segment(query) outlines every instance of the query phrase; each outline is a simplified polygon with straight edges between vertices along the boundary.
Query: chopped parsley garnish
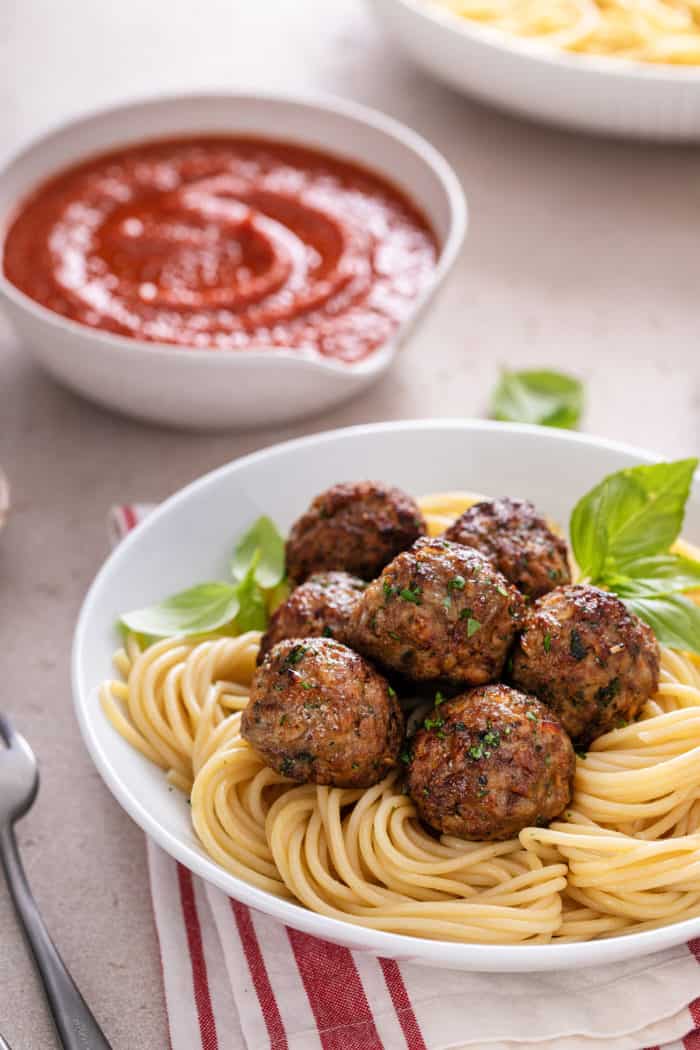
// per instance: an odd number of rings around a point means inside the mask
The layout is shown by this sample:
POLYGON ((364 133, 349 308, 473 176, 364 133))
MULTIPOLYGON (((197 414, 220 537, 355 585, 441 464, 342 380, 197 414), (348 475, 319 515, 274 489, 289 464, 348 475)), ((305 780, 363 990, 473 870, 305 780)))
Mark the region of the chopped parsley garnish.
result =
POLYGON ((331 628, 327 625, 325 625, 323 629, 322 636, 328 638, 328 637, 332 637, 333 633, 331 628))
POLYGON ((538 717, 536 713, 532 710, 528 710, 526 713, 526 717, 531 721, 536 722, 538 721, 538 717))
POLYGON ((395 590, 391 583, 389 579, 383 579, 383 590, 385 601, 392 597, 395 592, 395 590))
POLYGON ((279 725, 281 726, 285 724, 287 720, 287 714, 282 714, 279 719, 279 725))
POLYGON ((509 597, 508 592, 502 585, 498 585, 497 584, 496 589, 499 594, 504 597, 509 597))
POLYGON ((396 690, 390 685, 389 684, 387 688, 388 690, 388 695, 394 699, 397 695, 396 690))
POLYGON ((545 653, 549 653, 551 649, 551 634, 548 632, 544 635, 543 646, 545 653))
POLYGON ((437 691, 435 695, 434 703, 436 707, 440 705, 445 699, 444 695, 441 691, 437 691))
POLYGON ((394 640, 395 641, 400 642, 401 640, 400 636, 397 632, 393 631, 388 631, 388 636, 394 640))
POLYGON ((429 717, 426 717, 423 724, 426 730, 430 730, 434 728, 441 728, 444 724, 444 719, 440 718, 440 717, 433 719, 429 717))
POLYGON ((469 616, 467 624, 467 635, 470 639, 475 633, 479 631, 482 625, 478 620, 469 616))
POLYGON ((500 744, 500 734, 497 730, 489 729, 482 735, 482 739, 485 744, 492 748, 497 748, 500 744))
POLYGON ((408 750, 404 750, 400 755, 400 760, 406 764, 410 763, 412 757, 410 752, 408 750))
POLYGON ((358 769, 359 769, 359 765, 357 762, 353 762, 351 766, 351 769, 354 771, 358 769))
POLYGON ((421 604, 421 588, 417 586, 413 588, 404 588, 400 590, 399 597, 405 601, 411 602, 417 605, 421 604))
POLYGON ((449 581, 447 586, 449 591, 456 590, 462 590, 465 588, 466 582, 463 576, 457 575, 449 581))
POLYGON ((307 651, 307 647, 299 644, 294 646, 287 655, 282 666, 292 666, 297 664, 300 662, 307 651))
POLYGON ((468 750, 467 754, 472 760, 477 761, 484 757, 484 750, 482 744, 477 744, 471 746, 468 750))
POLYGON ((314 688, 314 684, 307 680, 305 680, 301 682, 302 688, 306 690, 310 690, 314 688))

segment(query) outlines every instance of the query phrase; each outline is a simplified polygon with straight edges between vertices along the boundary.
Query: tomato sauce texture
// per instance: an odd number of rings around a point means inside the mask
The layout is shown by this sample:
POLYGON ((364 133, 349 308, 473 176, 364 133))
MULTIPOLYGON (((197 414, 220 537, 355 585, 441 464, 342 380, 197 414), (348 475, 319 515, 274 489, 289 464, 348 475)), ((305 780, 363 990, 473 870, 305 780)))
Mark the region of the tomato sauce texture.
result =
POLYGON ((211 137, 150 142, 101 155, 63 172, 38 188, 20 207, 7 234, 4 256, 4 275, 22 291, 48 309, 87 326, 139 339, 196 348, 232 350, 269 347, 307 349, 350 363, 363 358, 391 337, 431 278, 437 262, 437 241, 425 218, 400 191, 383 178, 335 156, 290 144, 251 138, 211 137))

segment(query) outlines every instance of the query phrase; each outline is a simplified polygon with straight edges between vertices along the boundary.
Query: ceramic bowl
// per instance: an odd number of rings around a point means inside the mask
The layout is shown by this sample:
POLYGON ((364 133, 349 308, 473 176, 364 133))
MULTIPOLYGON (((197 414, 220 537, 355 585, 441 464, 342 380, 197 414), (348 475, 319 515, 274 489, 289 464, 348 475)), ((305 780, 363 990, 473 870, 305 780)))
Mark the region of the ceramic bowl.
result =
MULTIPOLYGON (((85 742, 102 777, 126 811, 164 850, 227 894, 290 926, 355 949, 363 949, 380 956, 463 970, 504 971, 560 970, 636 958, 700 935, 700 917, 650 931, 583 943, 508 946, 442 942, 371 930, 311 912, 300 905, 275 897, 229 874, 205 853, 195 836, 186 798, 170 788, 164 774, 125 742, 103 715, 97 696, 100 681, 113 676, 112 653, 119 643, 114 626, 119 614, 206 579, 226 578, 228 554, 235 539, 259 514, 269 514, 284 532, 318 492, 341 480, 366 478, 369 462, 373 476, 398 485, 416 495, 459 489, 531 499, 549 518, 564 525, 578 498, 611 471, 655 460, 654 455, 599 439, 558 430, 484 422, 447 420, 378 424, 324 433, 270 448, 229 464, 191 484, 161 505, 115 550, 98 575, 85 599, 75 632, 73 654, 73 687, 76 712, 85 742)), ((689 540, 700 539, 700 491, 697 484, 688 504, 684 529, 689 540)))
POLYGON ((315 354, 281 349, 237 352, 180 348, 123 337, 72 322, 34 302, 0 274, 0 300, 28 351, 59 381, 92 400, 125 413, 159 423, 204 428, 273 425, 317 413, 362 392, 390 367, 399 348, 436 292, 458 253, 466 228, 466 204, 458 180, 443 157, 419 135, 390 118, 358 105, 338 100, 251 95, 209 94, 152 99, 105 109, 61 126, 28 146, 0 172, 0 254, 9 216, 28 191, 52 174, 93 154, 156 137, 208 133, 240 133, 296 142, 343 156, 384 176, 402 189, 425 213, 439 240, 439 258, 431 281, 393 338, 357 364, 342 364, 315 354))
POLYGON ((648 64, 619 58, 570 53, 461 18, 429 0, 369 0, 390 37, 422 67, 449 85, 494 105, 534 119, 577 130, 634 138, 683 141, 700 140, 700 67, 648 64))

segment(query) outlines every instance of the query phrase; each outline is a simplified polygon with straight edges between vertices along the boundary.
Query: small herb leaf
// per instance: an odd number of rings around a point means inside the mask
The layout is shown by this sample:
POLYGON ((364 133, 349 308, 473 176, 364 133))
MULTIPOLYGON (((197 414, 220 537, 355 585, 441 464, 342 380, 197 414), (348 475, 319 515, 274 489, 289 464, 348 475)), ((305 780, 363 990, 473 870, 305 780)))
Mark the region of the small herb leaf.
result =
POLYGON ((285 571, 285 549, 284 540, 273 521, 268 516, 261 516, 239 540, 234 551, 231 564, 231 569, 235 579, 242 581, 246 578, 252 565, 255 564, 255 579, 260 586, 269 589, 276 586, 283 579, 285 571))
POLYGON ((157 637, 166 637, 204 633, 219 628, 232 621, 239 612, 238 588, 234 585, 218 582, 211 582, 198 585, 169 597, 151 606, 128 612, 120 617, 120 622, 131 631, 157 637))
POLYGON ((264 593, 256 577, 256 561, 254 560, 247 574, 239 584, 237 590, 239 609, 236 619, 236 625, 241 632, 253 630, 265 630, 268 622, 267 610, 264 593))
POLYGON ((595 578, 617 572, 624 575, 626 566, 643 558, 666 553, 680 531, 693 474, 699 462, 693 458, 679 461, 625 469, 608 476, 579 501, 571 516, 570 533, 575 556, 583 575, 595 578))
POLYGON ((503 371, 499 382, 492 395, 491 414, 495 420, 531 423, 562 428, 574 428, 578 425, 583 409, 583 385, 576 378, 555 371, 540 369, 515 372, 503 371))
POLYGON ((645 598, 625 598, 625 603, 629 610, 646 622, 653 630, 659 643, 673 648, 700 654, 700 607, 680 594, 645 598))

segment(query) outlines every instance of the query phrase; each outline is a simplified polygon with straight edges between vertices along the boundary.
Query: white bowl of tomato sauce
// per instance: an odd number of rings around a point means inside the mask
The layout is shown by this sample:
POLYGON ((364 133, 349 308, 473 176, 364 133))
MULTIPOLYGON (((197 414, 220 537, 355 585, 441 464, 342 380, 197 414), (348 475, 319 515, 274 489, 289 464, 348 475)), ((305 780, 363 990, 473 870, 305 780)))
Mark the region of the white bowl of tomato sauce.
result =
POLYGON ((466 205, 458 180, 444 158, 419 135, 386 116, 346 101, 250 95, 210 94, 136 102, 101 111, 62 126, 31 144, 0 172, 0 300, 28 351, 60 382, 102 405, 157 423, 204 428, 274 424, 317 413, 361 392, 384 373, 456 258, 466 230, 466 205))

